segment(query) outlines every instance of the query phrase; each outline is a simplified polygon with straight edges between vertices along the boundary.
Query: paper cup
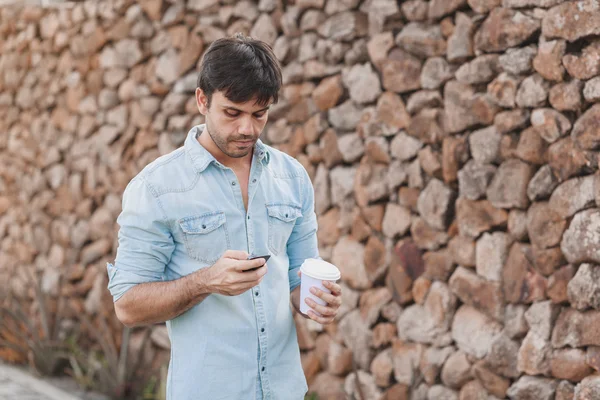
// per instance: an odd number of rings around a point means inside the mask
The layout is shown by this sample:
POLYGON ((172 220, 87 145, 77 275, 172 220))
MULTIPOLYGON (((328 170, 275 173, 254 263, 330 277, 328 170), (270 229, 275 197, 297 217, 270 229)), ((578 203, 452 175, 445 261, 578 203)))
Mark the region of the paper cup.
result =
MULTIPOLYGON (((300 311, 306 315, 311 308, 306 303, 305 298, 312 298, 317 304, 326 305, 325 301, 311 293, 310 288, 314 286, 327 293, 331 293, 329 289, 326 288, 322 285, 324 280, 334 282, 341 278, 341 274, 338 268, 332 264, 322 260, 310 258, 305 260, 300 269, 301 273, 301 284, 300 307, 300 311)), ((320 314, 314 310, 313 311, 320 316, 320 314)))

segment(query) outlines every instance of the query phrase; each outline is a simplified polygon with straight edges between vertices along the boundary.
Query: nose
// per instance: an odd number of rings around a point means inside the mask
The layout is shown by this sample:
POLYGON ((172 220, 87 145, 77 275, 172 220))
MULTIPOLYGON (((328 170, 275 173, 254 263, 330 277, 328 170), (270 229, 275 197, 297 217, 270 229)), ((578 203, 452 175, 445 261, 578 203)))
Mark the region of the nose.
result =
POLYGON ((240 119, 240 123, 238 128, 238 132, 240 135, 249 136, 253 136, 254 134, 254 126, 251 117, 244 117, 240 119))

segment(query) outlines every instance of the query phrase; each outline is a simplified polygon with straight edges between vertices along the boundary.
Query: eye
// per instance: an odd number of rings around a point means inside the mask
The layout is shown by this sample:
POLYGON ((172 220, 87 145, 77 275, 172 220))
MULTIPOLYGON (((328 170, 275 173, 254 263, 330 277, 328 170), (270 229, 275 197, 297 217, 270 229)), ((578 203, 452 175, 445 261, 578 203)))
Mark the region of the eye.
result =
POLYGON ((239 116, 239 113, 230 111, 225 110, 227 111, 223 112, 229 117, 230 117, 234 118, 239 116))
POLYGON ((263 112, 256 113, 254 114, 255 118, 261 118, 266 115, 267 111, 261 111, 263 112))

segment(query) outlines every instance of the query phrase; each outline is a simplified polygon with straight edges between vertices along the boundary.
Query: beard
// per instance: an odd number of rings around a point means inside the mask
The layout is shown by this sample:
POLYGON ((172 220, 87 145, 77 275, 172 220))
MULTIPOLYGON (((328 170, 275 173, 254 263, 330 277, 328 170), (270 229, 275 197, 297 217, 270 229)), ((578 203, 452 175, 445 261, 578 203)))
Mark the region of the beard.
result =
POLYGON ((206 122, 205 129, 219 150, 229 157, 234 158, 241 158, 247 155, 252 152, 255 144, 258 138, 240 136, 227 139, 211 127, 210 128, 207 120, 206 122), (252 146, 248 146, 247 148, 240 148, 234 141, 249 141, 252 140, 253 142, 252 146))

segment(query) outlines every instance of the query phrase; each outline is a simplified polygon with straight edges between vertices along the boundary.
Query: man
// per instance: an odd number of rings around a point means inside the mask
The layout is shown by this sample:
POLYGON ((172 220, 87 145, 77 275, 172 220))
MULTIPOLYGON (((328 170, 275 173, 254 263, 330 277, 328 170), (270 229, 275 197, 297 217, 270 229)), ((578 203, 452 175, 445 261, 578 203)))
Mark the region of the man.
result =
MULTIPOLYGON (((237 35, 214 42, 203 56, 196 94, 198 109, 205 117, 205 124, 191 128, 183 147, 152 162, 129 183, 123 197, 123 210, 119 217, 119 245, 114 265, 108 264, 109 285, 118 319, 128 326, 166 321, 172 345, 166 397, 172 400, 304 399, 307 387, 301 364, 290 300, 295 310, 299 309, 299 267, 305 259, 318 257, 313 188, 305 169, 293 158, 264 144, 258 139, 267 121, 269 105, 277 101, 281 82, 281 70, 270 47, 263 42, 237 35), (267 266, 264 259, 247 260, 248 254, 271 255, 267 266)), ((327 306, 307 302, 317 313, 310 311, 307 317, 325 325, 333 320, 341 303, 341 289, 338 284, 326 282, 331 294, 315 291, 327 306)))

